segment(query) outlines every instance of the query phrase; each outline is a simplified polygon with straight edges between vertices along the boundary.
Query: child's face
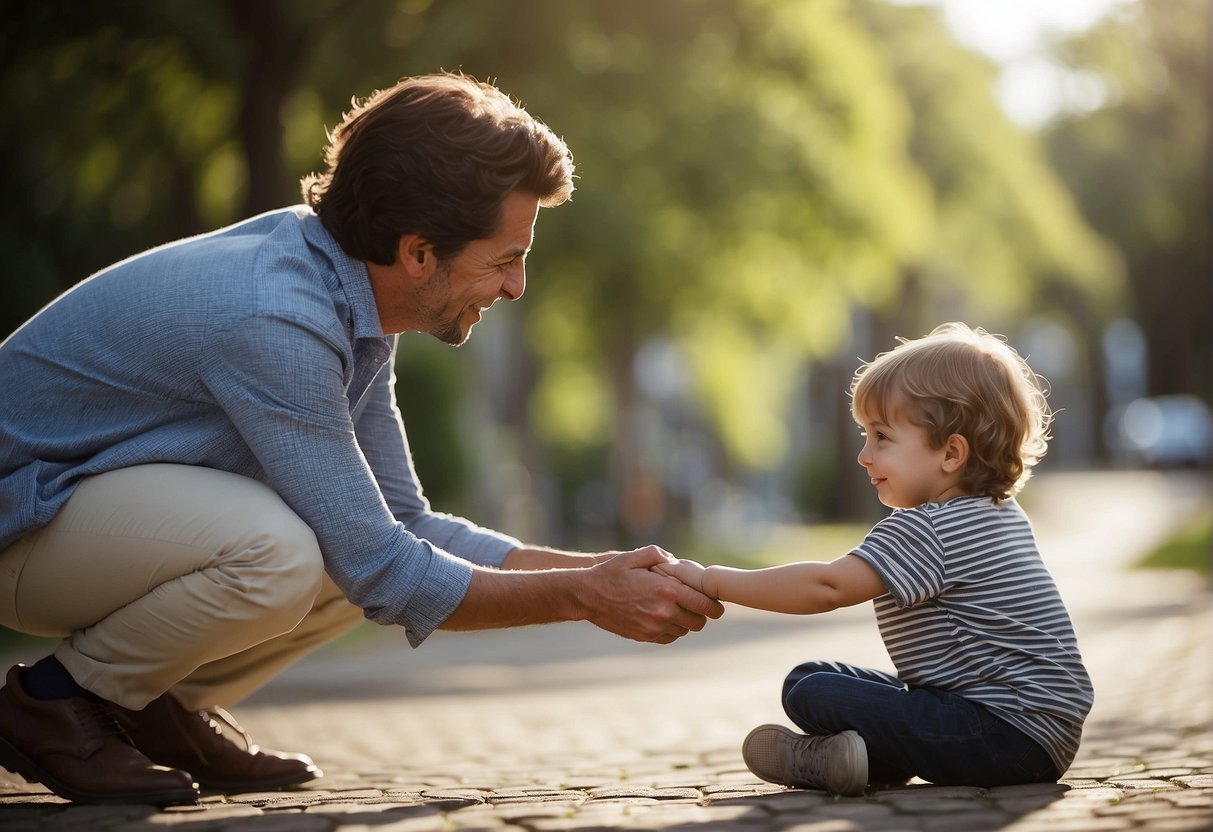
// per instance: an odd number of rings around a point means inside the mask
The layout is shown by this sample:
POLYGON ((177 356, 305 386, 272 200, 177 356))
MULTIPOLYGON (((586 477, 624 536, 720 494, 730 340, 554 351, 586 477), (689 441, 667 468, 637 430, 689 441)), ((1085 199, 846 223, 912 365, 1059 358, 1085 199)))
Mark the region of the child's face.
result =
POLYGON ((956 477, 943 468, 947 453, 945 448, 934 449, 930 447, 925 429, 913 424, 897 413, 892 411, 881 417, 870 414, 859 414, 859 423, 866 439, 857 459, 867 472, 882 504, 892 508, 908 508, 931 502, 939 502, 960 494, 955 485, 956 477))

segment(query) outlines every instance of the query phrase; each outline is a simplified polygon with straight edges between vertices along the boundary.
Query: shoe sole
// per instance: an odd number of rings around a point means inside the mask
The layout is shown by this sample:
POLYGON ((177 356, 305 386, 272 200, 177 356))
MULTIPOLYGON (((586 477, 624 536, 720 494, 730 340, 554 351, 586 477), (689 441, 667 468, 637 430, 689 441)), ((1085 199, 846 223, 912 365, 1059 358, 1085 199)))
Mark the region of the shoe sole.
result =
POLYGON ((758 726, 748 734, 742 744, 743 759, 750 771, 765 781, 792 787, 810 789, 821 789, 844 796, 860 796, 866 790, 868 770, 866 744, 856 731, 845 731, 831 738, 841 754, 845 755, 845 766, 850 776, 845 782, 824 785, 797 778, 784 771, 777 761, 779 757, 777 750, 781 745, 799 740, 803 736, 780 725, 769 724, 758 726))
POLYGON ((193 776, 203 790, 228 794, 237 794, 262 791, 270 791, 311 782, 323 776, 323 772, 317 767, 312 768, 296 774, 257 781, 234 781, 228 782, 202 778, 197 775, 193 776))
POLYGON ((195 805, 200 797, 197 789, 135 792, 116 794, 112 792, 91 792, 79 789, 64 783, 52 775, 5 740, 0 737, 0 765, 32 783, 40 783, 56 795, 74 802, 98 804, 152 804, 161 806, 178 805, 195 805))

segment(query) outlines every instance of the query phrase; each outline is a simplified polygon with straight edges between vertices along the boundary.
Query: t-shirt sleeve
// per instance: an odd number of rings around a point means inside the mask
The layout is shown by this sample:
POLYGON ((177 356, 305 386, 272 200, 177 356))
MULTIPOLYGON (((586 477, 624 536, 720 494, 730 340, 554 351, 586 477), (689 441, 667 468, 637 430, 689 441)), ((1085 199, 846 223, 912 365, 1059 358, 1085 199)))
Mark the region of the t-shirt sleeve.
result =
POLYGON ((932 599, 944 590, 946 573, 944 551, 929 514, 919 509, 897 511, 876 525, 852 553, 866 561, 877 571, 898 606, 911 607, 932 599))

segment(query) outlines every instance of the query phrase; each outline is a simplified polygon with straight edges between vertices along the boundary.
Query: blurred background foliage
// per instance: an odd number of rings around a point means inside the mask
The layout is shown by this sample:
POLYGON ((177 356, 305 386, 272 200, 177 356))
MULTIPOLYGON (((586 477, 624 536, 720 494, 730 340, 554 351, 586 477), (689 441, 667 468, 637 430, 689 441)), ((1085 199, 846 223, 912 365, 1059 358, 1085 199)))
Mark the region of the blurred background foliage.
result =
POLYGON ((572 203, 541 214, 524 302, 496 309, 458 352, 416 334, 402 337, 398 393, 423 483, 433 504, 531 539, 580 547, 687 541, 727 548, 775 522, 864 518, 879 511, 860 475, 845 389, 858 362, 952 318, 1006 334, 1050 381, 1059 417, 1050 465, 1115 464, 1120 449, 1104 430, 1110 416, 1133 398, 1181 393, 1209 399, 1211 352, 1209 5, 1205 0, 1142 0, 1120 6, 1098 26, 1055 45, 1056 57, 1101 94, 1098 104, 1028 131, 1005 116, 994 95, 995 64, 956 42, 935 8, 865 0, 615 0, 611 2, 430 0, 9 0, 0 14, 0 140, 9 170, 0 241, 6 254, 0 336, 87 274, 141 249, 299 200, 297 179, 320 166, 325 134, 351 102, 406 75, 454 68, 496 83, 569 141, 580 175, 572 203))

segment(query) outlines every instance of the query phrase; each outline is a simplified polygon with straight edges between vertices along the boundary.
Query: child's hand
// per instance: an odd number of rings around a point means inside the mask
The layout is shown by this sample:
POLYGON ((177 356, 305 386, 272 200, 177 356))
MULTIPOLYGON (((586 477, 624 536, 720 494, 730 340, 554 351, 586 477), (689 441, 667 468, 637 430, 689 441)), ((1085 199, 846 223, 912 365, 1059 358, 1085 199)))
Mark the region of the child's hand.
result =
POLYGON ((703 593, 703 579, 705 567, 695 561, 683 559, 679 559, 673 562, 657 564, 651 567, 654 571, 676 578, 697 591, 703 593))

